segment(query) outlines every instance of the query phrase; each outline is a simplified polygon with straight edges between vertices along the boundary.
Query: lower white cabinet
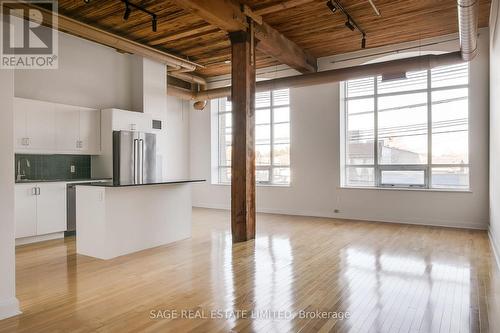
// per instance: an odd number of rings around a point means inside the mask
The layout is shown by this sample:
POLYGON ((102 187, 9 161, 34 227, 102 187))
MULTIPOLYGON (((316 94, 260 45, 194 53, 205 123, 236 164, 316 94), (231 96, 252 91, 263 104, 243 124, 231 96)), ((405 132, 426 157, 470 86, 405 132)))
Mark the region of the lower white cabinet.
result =
POLYGON ((36 235, 37 207, 36 184, 16 184, 15 189, 15 219, 16 233, 15 231, 16 238, 28 237, 36 235))
POLYGON ((53 233, 58 232, 62 232, 66 230, 66 183, 33 183, 31 184, 16 184, 15 195, 16 227, 16 238, 28 237, 53 233))

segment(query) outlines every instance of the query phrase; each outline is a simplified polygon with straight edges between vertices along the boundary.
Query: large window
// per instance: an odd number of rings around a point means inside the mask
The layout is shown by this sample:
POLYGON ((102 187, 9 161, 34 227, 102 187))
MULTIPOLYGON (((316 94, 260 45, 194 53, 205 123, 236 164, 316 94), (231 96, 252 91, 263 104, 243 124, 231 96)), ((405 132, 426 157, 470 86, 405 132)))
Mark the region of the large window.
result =
MULTIPOLYGON (((255 143, 256 165, 256 182, 259 184, 290 185, 290 112, 289 89, 256 93, 255 112, 255 143)), ((232 127, 232 110, 230 102, 225 98, 217 100, 218 140, 218 165, 217 170, 219 183, 229 183, 231 176, 232 127)))
POLYGON ((380 76, 348 81, 343 83, 343 130, 343 185, 349 187, 397 187, 469 189, 468 124, 468 64, 464 63, 427 70, 407 73, 403 75, 393 75, 389 78, 380 76))

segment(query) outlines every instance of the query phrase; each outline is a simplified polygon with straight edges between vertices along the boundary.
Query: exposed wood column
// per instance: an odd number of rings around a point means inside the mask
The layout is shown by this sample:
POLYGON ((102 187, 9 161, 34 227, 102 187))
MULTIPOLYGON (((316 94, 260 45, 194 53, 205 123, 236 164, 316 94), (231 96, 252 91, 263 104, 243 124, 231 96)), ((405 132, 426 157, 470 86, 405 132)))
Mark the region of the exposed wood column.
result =
POLYGON ((233 243, 246 241, 255 238, 255 53, 252 32, 243 31, 229 32, 232 54, 232 88, 231 92, 232 112, 232 130, 231 209, 231 226, 233 243))

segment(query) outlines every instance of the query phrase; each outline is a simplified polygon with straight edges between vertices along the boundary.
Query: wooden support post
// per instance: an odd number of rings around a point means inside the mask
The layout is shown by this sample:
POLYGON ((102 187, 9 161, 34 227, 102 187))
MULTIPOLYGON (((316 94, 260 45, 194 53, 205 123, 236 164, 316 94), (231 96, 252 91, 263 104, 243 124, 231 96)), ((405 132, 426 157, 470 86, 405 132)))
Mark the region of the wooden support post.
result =
POLYGON ((239 31, 229 33, 232 51, 232 89, 231 93, 232 111, 232 153, 231 196, 231 226, 233 243, 246 241, 255 238, 255 53, 252 34, 252 28, 248 31, 239 31))

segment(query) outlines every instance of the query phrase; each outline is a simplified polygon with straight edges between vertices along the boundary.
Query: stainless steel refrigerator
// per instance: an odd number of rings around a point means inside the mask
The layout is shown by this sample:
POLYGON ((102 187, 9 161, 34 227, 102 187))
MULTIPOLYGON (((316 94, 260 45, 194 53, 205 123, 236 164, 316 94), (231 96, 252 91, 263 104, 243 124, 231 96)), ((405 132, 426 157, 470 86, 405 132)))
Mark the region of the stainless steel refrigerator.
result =
POLYGON ((156 154, 156 134, 133 131, 113 131, 113 182, 133 184, 139 184, 157 181, 156 154))

